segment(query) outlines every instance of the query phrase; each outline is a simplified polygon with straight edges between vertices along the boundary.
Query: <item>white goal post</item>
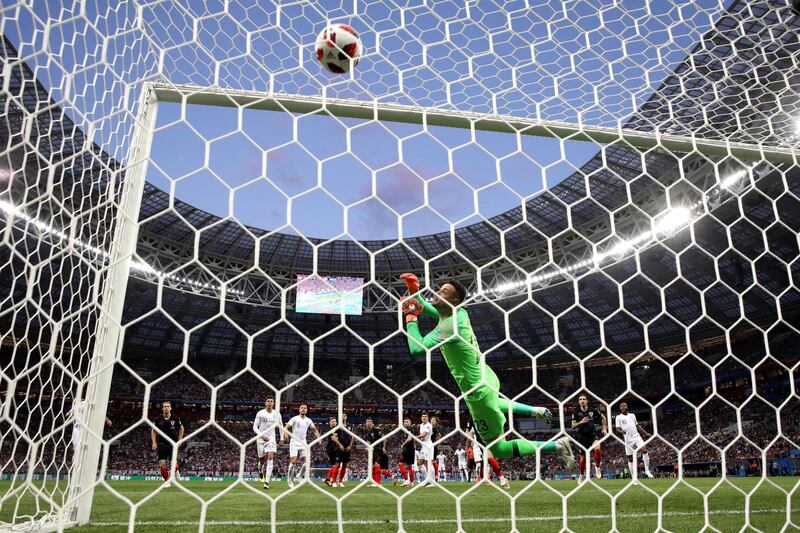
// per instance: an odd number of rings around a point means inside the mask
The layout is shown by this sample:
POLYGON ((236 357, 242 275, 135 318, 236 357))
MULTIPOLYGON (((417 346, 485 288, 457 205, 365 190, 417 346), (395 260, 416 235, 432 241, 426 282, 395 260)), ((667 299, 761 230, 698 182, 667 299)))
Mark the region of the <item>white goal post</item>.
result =
POLYGON ((98 436, 102 435, 111 384, 111 369, 120 356, 122 348, 119 329, 125 298, 125 289, 134 259, 138 229, 137 218, 143 190, 159 102, 228 107, 235 107, 302 114, 327 113, 340 117, 397 122, 551 137, 608 144, 623 143, 642 149, 658 148, 683 153, 694 152, 710 156, 731 156, 746 160, 766 160, 776 164, 797 162, 800 154, 790 148, 744 144, 618 129, 445 110, 416 108, 402 105, 339 99, 330 99, 153 83, 145 83, 143 87, 136 124, 117 215, 118 223, 110 249, 110 259, 102 296, 102 313, 97 325, 96 341, 91 370, 87 378, 88 431, 82 433, 67 508, 71 508, 68 523, 85 524, 89 522, 97 473, 96 466, 102 457, 104 449, 98 436))
MULTIPOLYGON (((141 93, 133 141, 124 171, 116 214, 116 225, 110 247, 106 273, 102 283, 102 291, 98 296, 101 303, 95 336, 96 340, 85 387, 86 408, 83 415, 85 422, 77 448, 74 452, 73 470, 71 476, 69 498, 65 505, 69 522, 83 525, 89 522, 100 459, 108 453, 108 446, 103 444, 102 439, 106 417, 106 411, 111 389, 114 364, 121 357, 122 345, 121 324, 128 282, 134 262, 139 225, 138 219, 146 177, 153 131, 156 123, 157 102, 152 91, 146 90, 141 93)), ((101 464, 101 476, 106 467, 101 464)))
POLYGON ((317 113, 350 118, 478 130, 594 142, 611 145, 621 143, 644 150, 660 148, 670 152, 687 153, 694 152, 709 156, 734 157, 744 160, 764 160, 776 163, 798 163, 798 152, 790 147, 750 144, 701 138, 697 136, 683 136, 653 132, 644 132, 621 127, 617 128, 478 113, 466 111, 422 108, 414 106, 382 102, 269 93, 194 86, 154 83, 148 86, 159 101, 178 103, 226 107, 245 107, 249 109, 279 111, 304 115, 317 113))

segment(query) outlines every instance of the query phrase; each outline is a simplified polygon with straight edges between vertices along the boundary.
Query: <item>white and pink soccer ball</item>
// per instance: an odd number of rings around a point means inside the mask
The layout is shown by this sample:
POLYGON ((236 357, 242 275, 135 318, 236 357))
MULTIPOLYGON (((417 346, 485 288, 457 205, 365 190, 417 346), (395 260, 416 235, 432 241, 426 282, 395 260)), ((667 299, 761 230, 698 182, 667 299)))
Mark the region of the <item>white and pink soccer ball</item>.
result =
POLYGON ((322 30, 317 39, 315 47, 317 60, 321 63, 324 68, 333 73, 342 74, 346 73, 356 66, 360 59, 362 51, 362 44, 358 34, 351 26, 344 24, 331 24, 322 30))

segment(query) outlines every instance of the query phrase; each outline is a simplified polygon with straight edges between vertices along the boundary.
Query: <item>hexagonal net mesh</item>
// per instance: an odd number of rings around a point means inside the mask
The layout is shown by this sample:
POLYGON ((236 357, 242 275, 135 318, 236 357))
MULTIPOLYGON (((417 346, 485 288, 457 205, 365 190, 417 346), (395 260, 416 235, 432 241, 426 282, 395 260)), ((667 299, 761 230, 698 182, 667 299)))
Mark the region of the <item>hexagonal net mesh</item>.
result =
POLYGON ((22 529, 56 529, 89 522, 100 528, 164 530, 224 527, 413 530, 437 526, 474 531, 553 529, 762 529, 797 527, 794 474, 800 471, 798 400, 798 190, 800 17, 789 1, 604 2, 302 2, 286 5, 235 1, 97 2, 14 4, 0 9, 3 75, 0 162, 0 335, 2 411, 0 422, 0 522, 22 529))

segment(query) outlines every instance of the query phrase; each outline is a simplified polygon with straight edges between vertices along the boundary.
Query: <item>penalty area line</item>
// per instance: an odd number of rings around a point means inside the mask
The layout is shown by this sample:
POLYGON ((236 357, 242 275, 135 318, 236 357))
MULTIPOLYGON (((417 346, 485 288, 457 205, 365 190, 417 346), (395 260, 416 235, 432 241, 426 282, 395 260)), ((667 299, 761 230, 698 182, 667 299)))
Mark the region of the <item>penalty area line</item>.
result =
MULTIPOLYGON (((262 526, 271 524, 270 520, 207 520, 203 524, 215 526, 262 526)), ((172 521, 145 521, 135 521, 136 526, 190 526, 199 525, 199 521, 178 520, 172 521)), ((302 526, 331 525, 331 520, 278 520, 275 526, 302 526)), ((386 519, 356 520, 346 519, 341 522, 342 525, 367 525, 398 524, 397 519, 386 519)), ((450 524, 457 523, 458 519, 404 519, 403 524, 417 524, 421 525, 450 524)), ((521 517, 517 516, 516 522, 554 522, 563 520, 562 516, 535 516, 521 517)), ((505 518, 462 518, 460 523, 505 523, 512 519, 505 518)), ((611 514, 592 514, 584 515, 568 516, 568 521, 606 519, 611 519, 611 514)), ((660 513, 617 513, 617 519, 629 519, 658 517, 660 513)), ((675 511, 662 513, 661 517, 681 517, 706 516, 704 512, 675 511)), ((130 525, 128 521, 98 522, 91 521, 88 525, 98 527, 117 527, 130 525)), ((745 510, 732 509, 709 511, 708 515, 745 515, 745 510)), ((786 509, 751 509, 748 514, 786 513, 786 509)))

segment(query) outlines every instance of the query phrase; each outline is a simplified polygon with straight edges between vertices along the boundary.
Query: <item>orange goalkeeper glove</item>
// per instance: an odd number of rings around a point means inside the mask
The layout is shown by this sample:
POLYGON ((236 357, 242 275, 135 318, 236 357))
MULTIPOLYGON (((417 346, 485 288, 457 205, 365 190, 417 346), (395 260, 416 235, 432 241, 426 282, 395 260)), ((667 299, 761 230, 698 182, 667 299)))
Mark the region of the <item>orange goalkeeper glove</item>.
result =
POLYGON ((409 273, 404 273, 399 277, 405 281, 407 289, 410 294, 416 294, 420 289, 420 283, 416 275, 409 273))
POLYGON ((402 302, 402 311, 405 316, 405 320, 406 324, 417 321, 419 316, 422 311, 423 307, 421 303, 415 298, 408 298, 402 302))

